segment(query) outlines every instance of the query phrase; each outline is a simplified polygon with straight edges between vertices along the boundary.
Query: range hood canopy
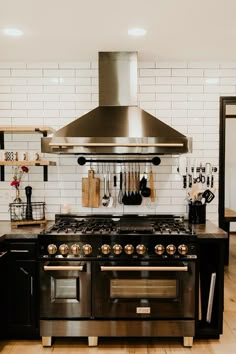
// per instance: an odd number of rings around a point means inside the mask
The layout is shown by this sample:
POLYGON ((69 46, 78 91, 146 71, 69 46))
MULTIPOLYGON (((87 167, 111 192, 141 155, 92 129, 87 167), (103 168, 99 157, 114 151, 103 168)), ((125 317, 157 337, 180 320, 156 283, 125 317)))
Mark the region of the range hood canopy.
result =
POLYGON ((193 141, 137 106, 137 52, 99 52, 99 106, 91 111, 60 129, 51 136, 42 138, 42 152, 62 154, 87 154, 91 155, 102 154, 179 154, 191 151, 193 141))

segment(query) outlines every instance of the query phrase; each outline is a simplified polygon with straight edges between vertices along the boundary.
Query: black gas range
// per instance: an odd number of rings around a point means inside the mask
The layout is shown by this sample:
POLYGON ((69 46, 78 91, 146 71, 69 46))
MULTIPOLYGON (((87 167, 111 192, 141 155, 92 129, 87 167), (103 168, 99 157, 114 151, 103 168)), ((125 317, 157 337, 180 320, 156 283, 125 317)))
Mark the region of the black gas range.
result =
POLYGON ((90 346, 97 345, 99 336, 146 336, 183 336, 184 346, 191 346, 195 332, 195 290, 197 275, 197 236, 181 217, 169 215, 156 216, 130 215, 93 215, 57 214, 53 225, 39 235, 40 291, 40 332, 44 346, 50 346, 52 336, 88 336, 88 342, 90 346))
POLYGON ((196 255, 196 235, 189 224, 184 221, 183 217, 171 215, 124 215, 120 216, 108 215, 88 215, 66 214, 56 214, 54 224, 39 235, 40 253, 40 257, 47 258, 60 258, 62 259, 88 257, 96 258, 107 257, 111 258, 116 257, 134 259, 138 257, 146 258, 157 257, 164 259, 170 257, 179 259, 181 257, 192 257, 196 255))

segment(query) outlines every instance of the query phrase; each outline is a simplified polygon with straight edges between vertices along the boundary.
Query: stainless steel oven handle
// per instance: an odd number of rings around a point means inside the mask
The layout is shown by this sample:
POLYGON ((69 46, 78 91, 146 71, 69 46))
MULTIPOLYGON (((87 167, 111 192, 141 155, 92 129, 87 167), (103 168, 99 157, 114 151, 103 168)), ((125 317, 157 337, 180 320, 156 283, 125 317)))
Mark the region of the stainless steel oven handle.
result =
POLYGON ((12 249, 11 248, 10 253, 29 253, 29 250, 23 249, 18 249, 20 250, 16 249, 12 249))
POLYGON ((67 271, 74 270, 83 271, 84 267, 82 266, 45 266, 43 267, 45 271, 51 271, 51 270, 55 271, 59 271, 63 270, 67 271))
POLYGON ((102 266, 100 267, 101 271, 166 271, 183 272, 187 272, 188 270, 188 266, 133 266, 102 266))

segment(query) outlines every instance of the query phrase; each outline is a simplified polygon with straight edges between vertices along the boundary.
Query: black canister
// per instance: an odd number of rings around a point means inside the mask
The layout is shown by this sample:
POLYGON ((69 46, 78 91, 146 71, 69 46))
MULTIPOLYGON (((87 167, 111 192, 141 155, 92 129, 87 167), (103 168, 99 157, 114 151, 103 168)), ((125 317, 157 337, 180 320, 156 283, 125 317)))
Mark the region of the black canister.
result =
POLYGON ((188 218, 190 223, 193 224, 205 224, 206 220, 206 204, 197 204, 193 203, 195 204, 189 204, 189 216, 188 218))

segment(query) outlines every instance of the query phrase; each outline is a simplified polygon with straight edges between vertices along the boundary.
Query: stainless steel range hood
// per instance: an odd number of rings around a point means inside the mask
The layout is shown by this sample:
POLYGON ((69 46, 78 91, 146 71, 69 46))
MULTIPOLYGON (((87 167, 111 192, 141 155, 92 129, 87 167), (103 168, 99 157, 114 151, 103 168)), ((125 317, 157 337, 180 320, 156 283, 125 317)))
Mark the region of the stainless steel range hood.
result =
POLYGON ((81 117, 55 132, 52 136, 42 138, 42 152, 62 154, 87 154, 91 155, 100 154, 179 154, 191 151, 192 145, 191 139, 185 136, 137 106, 137 52, 99 52, 99 106, 81 117))

